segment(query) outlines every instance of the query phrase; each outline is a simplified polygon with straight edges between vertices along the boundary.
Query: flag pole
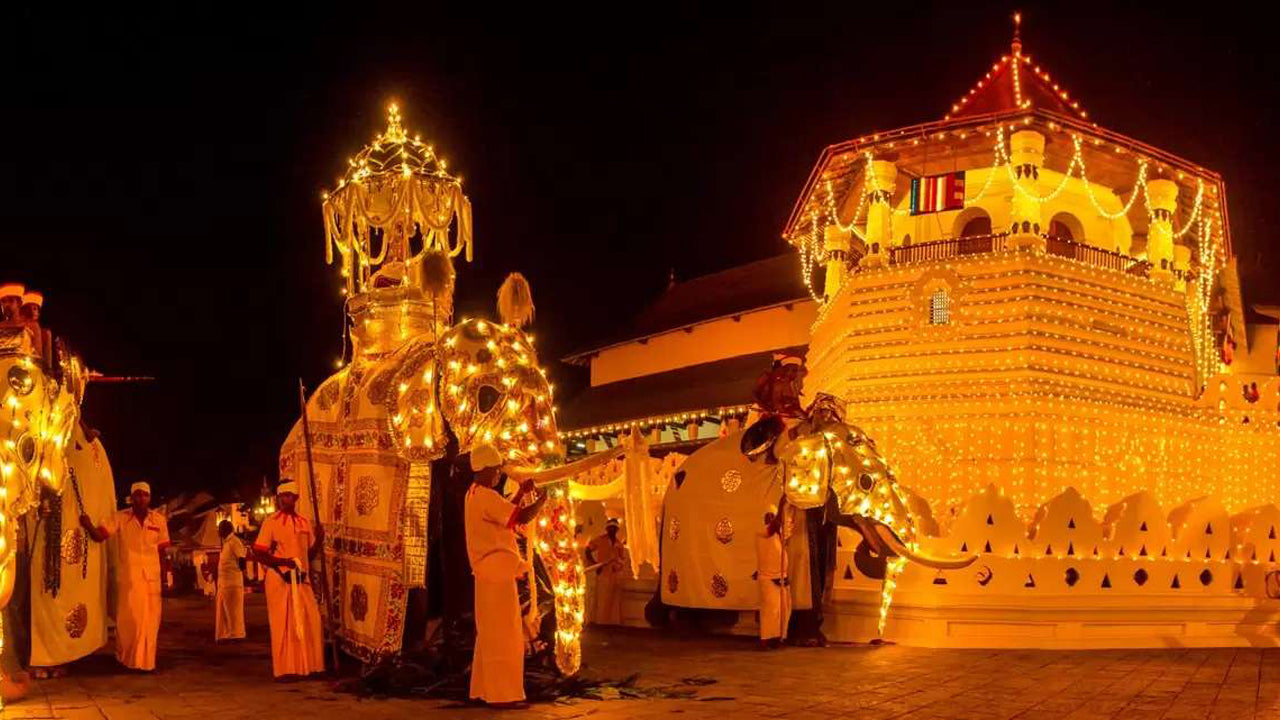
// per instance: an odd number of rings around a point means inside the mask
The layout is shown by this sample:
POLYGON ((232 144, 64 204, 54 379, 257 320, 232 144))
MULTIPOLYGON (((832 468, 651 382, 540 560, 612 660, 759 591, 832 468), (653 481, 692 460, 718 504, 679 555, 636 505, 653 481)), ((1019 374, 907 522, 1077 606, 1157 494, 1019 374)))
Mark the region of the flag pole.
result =
MULTIPOLYGON (((305 385, 299 377, 299 393, 302 427, 308 474, 308 490, 310 494, 313 513, 313 521, 317 530, 322 530, 319 511, 319 500, 314 475, 314 467, 308 417, 305 385)), ((334 630, 331 612, 335 605, 328 587, 330 580, 327 570, 326 552, 322 542, 320 553, 320 591, 325 603, 325 617, 322 625, 330 643, 334 673, 337 675, 339 668, 339 659, 338 640, 334 630)))

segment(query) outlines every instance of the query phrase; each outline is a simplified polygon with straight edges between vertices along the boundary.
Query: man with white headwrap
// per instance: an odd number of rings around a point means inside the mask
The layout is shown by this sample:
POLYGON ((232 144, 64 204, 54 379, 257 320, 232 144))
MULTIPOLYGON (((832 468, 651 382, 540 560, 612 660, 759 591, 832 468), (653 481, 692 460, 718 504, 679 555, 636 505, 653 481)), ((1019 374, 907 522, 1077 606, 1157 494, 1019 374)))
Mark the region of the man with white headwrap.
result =
POLYGON ((170 545, 166 517, 150 508, 151 490, 147 482, 134 482, 130 489, 130 508, 118 512, 103 526, 95 526, 88 515, 81 515, 80 523, 94 541, 102 542, 112 535, 118 536, 119 567, 116 574, 117 596, 117 659, 128 668, 148 671, 154 670, 161 610, 162 551, 170 545))
POLYGON ((277 512, 265 519, 253 546, 257 561, 269 568, 265 581, 271 639, 273 674, 276 678, 288 676, 304 676, 325 671, 321 616, 311 580, 310 560, 320 552, 323 540, 323 532, 297 513, 298 487, 296 481, 281 482, 277 488, 277 512))
POLYGON ((526 699, 523 685, 524 637, 516 581, 529 570, 517 547, 515 527, 534 518, 545 499, 545 494, 527 507, 519 507, 524 496, 535 491, 532 481, 526 481, 510 502, 497 491, 502 479, 502 457, 492 445, 481 445, 470 452, 470 465, 475 477, 466 497, 464 514, 467 552, 474 579, 474 613, 476 629, 469 693, 471 698, 492 705, 513 705, 526 699))

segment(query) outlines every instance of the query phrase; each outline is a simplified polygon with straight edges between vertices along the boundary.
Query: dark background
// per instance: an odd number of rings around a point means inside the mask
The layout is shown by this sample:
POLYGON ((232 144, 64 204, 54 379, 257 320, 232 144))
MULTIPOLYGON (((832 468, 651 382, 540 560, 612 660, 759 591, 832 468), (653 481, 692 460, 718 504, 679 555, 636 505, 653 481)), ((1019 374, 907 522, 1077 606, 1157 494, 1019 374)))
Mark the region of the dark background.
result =
MULTIPOLYGON (((1012 5, 961 3, 816 8, 810 4, 687 8, 602 4, 517 17, 497 4, 476 6, 478 17, 452 17, 436 2, 413 14, 365 5, 313 6, 275 18, 265 4, 205 14, 111 12, 95 16, 54 4, 7 10, 0 31, 0 280, 16 279, 46 292, 46 321, 102 373, 156 375, 154 384, 91 387, 84 412, 103 431, 119 485, 145 476, 162 496, 183 488, 252 494, 265 475, 275 481, 275 453, 297 414, 297 377, 316 387, 340 354, 341 309, 337 269, 324 266, 319 192, 333 184, 346 159, 384 127, 384 107, 399 99, 408 128, 434 143, 464 180, 475 209, 476 263, 459 263, 459 314, 493 313, 493 296, 505 272, 520 270, 530 279, 539 313, 535 328, 542 357, 565 396, 585 380, 557 359, 614 331, 665 286, 669 269, 685 278, 787 251, 779 232, 822 147, 860 134, 939 118, 1009 46, 1012 5)), ((1025 51, 1048 69, 1100 124, 1220 171, 1226 177, 1234 246, 1244 263, 1273 248, 1276 221, 1278 58, 1264 21, 1238 5, 1144 5, 1093 12, 1093 6, 1023 4, 1025 51)))

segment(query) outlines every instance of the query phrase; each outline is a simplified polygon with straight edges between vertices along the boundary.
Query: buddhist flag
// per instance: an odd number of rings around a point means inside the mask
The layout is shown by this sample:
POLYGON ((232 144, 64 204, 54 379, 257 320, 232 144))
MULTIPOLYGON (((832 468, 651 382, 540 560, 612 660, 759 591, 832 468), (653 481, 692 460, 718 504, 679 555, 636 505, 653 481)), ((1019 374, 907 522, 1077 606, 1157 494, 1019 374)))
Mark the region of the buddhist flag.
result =
POLYGON ((965 175, 964 171, 919 178, 913 178, 911 182, 911 214, 915 215, 960 209, 964 207, 965 187, 965 175))

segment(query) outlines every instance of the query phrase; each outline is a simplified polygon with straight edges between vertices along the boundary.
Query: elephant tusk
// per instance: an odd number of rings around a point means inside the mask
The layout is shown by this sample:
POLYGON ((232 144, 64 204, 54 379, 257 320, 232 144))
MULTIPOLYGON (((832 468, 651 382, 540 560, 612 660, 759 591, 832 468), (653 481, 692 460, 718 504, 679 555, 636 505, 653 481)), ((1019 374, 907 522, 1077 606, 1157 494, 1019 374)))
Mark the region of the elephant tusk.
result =
POLYGON ((904 545, 894 534, 890 529, 878 523, 874 523, 875 531, 881 542, 891 550, 895 555, 930 568, 942 570, 964 568, 976 561, 977 555, 964 556, 954 555, 943 557, 938 557, 925 553, 914 551, 904 545))
POLYGON ((567 477, 574 476, 603 465, 625 454, 627 448, 620 445, 610 450, 605 451, 571 463, 547 469, 540 469, 510 466, 504 466, 503 471, 510 479, 518 482, 527 479, 533 480, 535 484, 540 486, 552 483, 567 477))

